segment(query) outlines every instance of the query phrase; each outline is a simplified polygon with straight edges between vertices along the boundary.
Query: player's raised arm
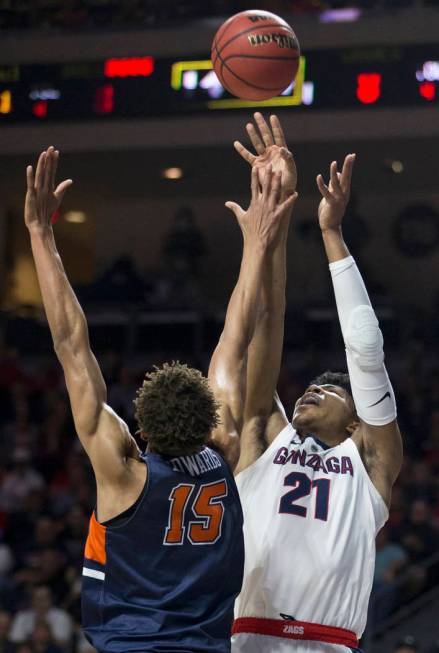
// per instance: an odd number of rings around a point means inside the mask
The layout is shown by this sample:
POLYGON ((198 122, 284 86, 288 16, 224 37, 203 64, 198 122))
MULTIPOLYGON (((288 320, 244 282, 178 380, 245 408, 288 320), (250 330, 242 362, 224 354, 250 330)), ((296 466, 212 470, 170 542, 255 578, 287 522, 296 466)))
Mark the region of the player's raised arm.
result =
POLYGON ((385 501, 389 506, 392 486, 398 476, 402 462, 402 441, 396 419, 396 406, 393 390, 384 364, 383 337, 362 278, 354 260, 350 254, 342 235, 342 221, 349 198, 352 172, 356 155, 350 154, 345 159, 342 172, 338 173, 336 161, 331 163, 329 185, 325 184, 321 174, 317 178, 317 184, 322 196, 318 213, 319 222, 332 278, 340 323, 346 348, 347 363, 356 410, 361 425, 353 435, 371 479, 385 501))
POLYGON ((127 458, 137 454, 137 447, 124 422, 117 417, 106 404, 106 386, 97 362, 90 348, 86 319, 69 282, 56 246, 50 218, 58 208, 65 192, 73 181, 67 180, 55 187, 56 172, 59 153, 51 147, 40 155, 35 174, 31 165, 27 169, 27 191, 25 205, 25 222, 30 235, 32 250, 45 309, 56 353, 64 372, 77 433, 91 461, 98 481, 106 482, 119 479, 125 472, 127 458))
POLYGON ((239 436, 243 428, 247 372, 247 350, 254 332, 258 312, 264 268, 267 259, 279 233, 280 225, 296 199, 294 194, 280 204, 281 174, 273 172, 269 165, 260 188, 257 168, 252 169, 252 199, 247 212, 236 204, 230 202, 226 204, 235 214, 243 235, 243 255, 239 277, 228 306, 224 328, 212 359, 209 371, 209 381, 220 404, 221 424, 214 433, 214 439, 221 446, 233 468, 238 469, 246 465, 246 459, 255 454, 246 447, 240 447, 239 436))
MULTIPOLYGON (((264 438, 269 444, 288 422, 275 391, 277 386, 282 356, 284 333, 286 278, 286 248, 291 212, 290 210, 283 219, 273 250, 267 258, 267 264, 264 268, 263 280, 259 310, 255 331, 249 348, 247 370, 246 418, 251 419, 259 415, 265 422, 264 438)), ((295 193, 297 182, 297 172, 293 157, 289 149, 278 117, 272 114, 269 125, 260 113, 254 113, 255 123, 247 123, 246 128, 254 149, 254 155, 239 142, 235 142, 235 149, 253 168, 257 168, 261 178, 268 164, 281 173, 281 200, 295 193)))

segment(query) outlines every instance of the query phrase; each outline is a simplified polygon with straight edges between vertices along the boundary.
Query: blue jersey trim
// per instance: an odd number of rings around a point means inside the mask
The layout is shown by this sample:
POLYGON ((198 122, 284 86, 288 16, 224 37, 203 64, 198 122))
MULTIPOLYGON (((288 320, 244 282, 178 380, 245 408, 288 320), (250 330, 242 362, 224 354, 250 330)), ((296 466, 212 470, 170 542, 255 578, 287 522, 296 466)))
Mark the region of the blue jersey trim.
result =
POLYGON ((315 442, 317 444, 324 450, 329 450, 331 447, 322 441, 312 434, 309 434, 308 437, 311 437, 315 442))

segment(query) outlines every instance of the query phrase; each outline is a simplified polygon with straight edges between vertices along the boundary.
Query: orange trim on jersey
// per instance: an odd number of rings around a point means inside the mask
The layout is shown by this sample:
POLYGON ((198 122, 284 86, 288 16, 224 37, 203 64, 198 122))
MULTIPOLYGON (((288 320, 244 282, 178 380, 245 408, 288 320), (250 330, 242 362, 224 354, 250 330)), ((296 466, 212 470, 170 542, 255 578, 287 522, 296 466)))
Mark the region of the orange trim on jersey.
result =
POLYGON ((317 641, 333 644, 338 644, 357 649, 359 642, 354 632, 341 628, 293 620, 281 620, 249 617, 247 618, 239 618, 234 621, 232 629, 232 634, 243 633, 251 633, 298 640, 317 641))
POLYGON ((106 539, 106 528, 96 520, 94 512, 90 518, 88 535, 85 546, 85 557, 91 560, 93 560, 103 565, 106 565, 106 551, 105 547, 106 539))

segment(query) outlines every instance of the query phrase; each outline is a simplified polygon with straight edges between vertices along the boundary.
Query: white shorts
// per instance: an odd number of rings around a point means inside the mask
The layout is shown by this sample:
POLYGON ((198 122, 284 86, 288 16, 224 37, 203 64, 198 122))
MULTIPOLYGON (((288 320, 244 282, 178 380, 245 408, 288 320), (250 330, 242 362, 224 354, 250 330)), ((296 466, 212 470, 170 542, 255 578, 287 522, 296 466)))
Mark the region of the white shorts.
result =
MULTIPOLYGON (((232 644, 231 649, 232 653, 352 653, 353 649, 340 645, 328 644, 321 642, 309 642, 298 640, 286 639, 264 635, 260 635, 251 633, 239 633, 232 636, 232 644)), ((359 651, 359 649, 354 650, 359 651)))

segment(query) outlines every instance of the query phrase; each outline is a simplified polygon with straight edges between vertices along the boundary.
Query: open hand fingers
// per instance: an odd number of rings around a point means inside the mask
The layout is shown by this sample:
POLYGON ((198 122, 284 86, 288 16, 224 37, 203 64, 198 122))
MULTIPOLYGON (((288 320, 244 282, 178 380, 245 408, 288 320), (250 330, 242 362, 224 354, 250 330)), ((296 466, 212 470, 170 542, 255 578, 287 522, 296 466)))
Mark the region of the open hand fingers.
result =
POLYGON ((327 185, 324 182, 323 178, 321 174, 319 174, 316 179, 317 185, 322 196, 327 200, 331 200, 332 196, 327 185))
POLYGON ((344 195, 340 183, 337 167, 337 161, 332 161, 330 168, 330 188, 333 193, 338 196, 344 195))
POLYGON ((59 151, 55 149, 54 154, 53 168, 52 175, 52 188, 55 188, 56 176, 58 167, 59 157, 59 151))
POLYGON ((264 177, 262 181, 262 194, 266 200, 270 201, 270 192, 271 192, 273 172, 271 164, 266 167, 264 177))
POLYGON ((237 152, 252 166, 256 158, 256 156, 254 155, 242 145, 239 141, 235 141, 234 143, 234 147, 237 152))
POLYGON ((270 122, 275 144, 281 147, 287 148, 287 144, 281 123, 276 115, 270 115, 270 122))
POLYGON ((281 147, 280 152, 281 157, 288 163, 290 164, 290 165, 294 163, 294 161, 292 153, 285 147, 281 147))
POLYGON ((67 179, 60 183, 57 187, 54 192, 54 194, 59 203, 62 199, 67 189, 73 184, 73 180, 71 179, 67 179))
POLYGON ((295 192, 287 198, 279 207, 279 213, 283 215, 286 211, 291 209, 294 205, 298 197, 298 194, 299 193, 295 192))
POLYGON ((356 155, 354 154, 348 154, 345 158, 342 170, 340 182, 342 190, 345 195, 349 195, 350 191, 351 182, 353 169, 355 163, 356 155))
POLYGON ((265 150, 265 146, 260 137, 256 129, 252 123, 248 123, 246 126, 246 130, 248 134, 254 148, 258 155, 264 154, 265 150))
POLYGON ((270 209, 276 209, 279 203, 281 187, 281 172, 276 172, 272 174, 271 185, 269 200, 269 205, 270 209))
MULTIPOLYGON (((251 173, 251 189, 252 201, 256 201, 258 198, 260 193, 259 176, 259 172, 257 167, 253 167, 251 173)), ((263 188, 264 188, 265 180, 264 178, 263 188)))
POLYGON ((45 167, 44 176, 43 187, 46 192, 51 192, 53 189, 53 180, 54 158, 54 149, 51 145, 46 152, 46 163, 45 167))
POLYGON ((42 188, 44 176, 45 167, 46 163, 46 153, 45 151, 40 154, 37 165, 35 177, 35 188, 39 189, 42 188))
POLYGON ((261 113, 257 112, 254 114, 254 118, 258 127, 264 143, 266 147, 274 145, 273 135, 270 129, 261 113))
POLYGON ((33 168, 30 164, 26 169, 27 189, 29 191, 34 191, 35 179, 33 168))
POLYGON ((227 208, 233 212, 235 216, 238 220, 241 218, 244 213, 244 212, 241 206, 234 202, 230 201, 229 201, 225 203, 226 208, 227 208))

